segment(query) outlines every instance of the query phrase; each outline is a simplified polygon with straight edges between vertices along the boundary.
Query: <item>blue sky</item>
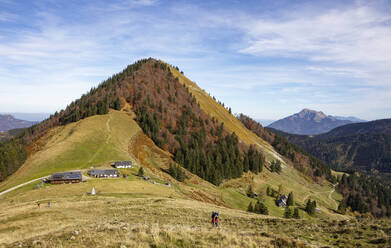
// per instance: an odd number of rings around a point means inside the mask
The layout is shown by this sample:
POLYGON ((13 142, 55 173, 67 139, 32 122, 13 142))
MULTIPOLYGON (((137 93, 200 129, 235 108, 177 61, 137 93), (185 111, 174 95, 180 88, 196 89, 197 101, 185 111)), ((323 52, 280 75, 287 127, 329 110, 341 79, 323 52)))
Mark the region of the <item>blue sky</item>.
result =
POLYGON ((389 1, 198 1, 127 0, 98 1, 24 1, 0 0, 0 112, 54 112, 61 109, 97 84, 140 58, 154 57, 178 66, 193 81, 232 108, 235 113, 243 112, 259 119, 278 119, 306 108, 320 110, 328 114, 344 116, 355 116, 369 120, 391 117, 391 5, 389 1))

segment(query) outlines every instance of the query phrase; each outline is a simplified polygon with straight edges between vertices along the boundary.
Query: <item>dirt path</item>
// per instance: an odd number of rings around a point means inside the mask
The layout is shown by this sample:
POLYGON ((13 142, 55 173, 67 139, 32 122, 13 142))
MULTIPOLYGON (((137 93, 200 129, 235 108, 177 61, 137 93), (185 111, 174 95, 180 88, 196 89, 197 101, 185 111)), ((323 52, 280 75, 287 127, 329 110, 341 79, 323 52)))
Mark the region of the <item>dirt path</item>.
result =
POLYGON ((334 183, 333 188, 330 192, 328 198, 329 196, 329 199, 333 201, 335 205, 335 209, 338 209, 338 205, 336 201, 337 200, 335 200, 331 197, 332 193, 336 192, 335 191, 335 188, 337 184, 335 184, 334 183))
MULTIPOLYGON (((334 192, 335 192, 335 188, 337 184, 332 185, 333 187, 331 191, 330 190, 329 193, 328 198, 334 203, 335 207, 336 210, 338 207, 338 205, 336 201, 336 200, 331 197, 334 192)), ((304 197, 303 202, 305 203, 310 196, 311 195, 317 195, 321 193, 325 193, 329 191, 317 191, 319 192, 315 192, 309 193, 304 197)))
MULTIPOLYGON (((109 144, 109 140, 110 140, 112 136, 111 132, 110 121, 112 120, 112 116, 110 115, 108 115, 109 117, 106 122, 106 127, 108 134, 105 141, 106 144, 109 144)), ((93 156, 92 155, 90 159, 89 159, 87 163, 91 163, 101 151, 102 150, 102 146, 98 149, 97 149, 93 156)))
MULTIPOLYGON (((48 178, 51 176, 49 175, 47 176, 46 176, 35 179, 29 181, 18 185, 8 189, 1 192, 0 191, 0 196, 4 195, 5 194, 15 190, 29 184, 43 179, 48 178)), ((91 179, 90 177, 83 175, 82 176, 83 180, 86 180, 91 179)), ((88 170, 86 169, 82 169, 84 170, 78 170, 82 173, 84 173, 88 170)))
POLYGON ((112 119, 112 117, 109 113, 109 118, 106 122, 106 126, 108 133, 108 135, 106 139, 106 144, 108 144, 110 139, 111 139, 112 135, 111 133, 110 122, 112 119))
POLYGON ((7 193, 17 189, 24 186, 37 181, 40 180, 45 179, 43 178, 47 178, 50 176, 45 176, 43 177, 31 180, 22 184, 20 184, 4 191, 2 192, 0 192, 0 196, 1 196, 7 193))

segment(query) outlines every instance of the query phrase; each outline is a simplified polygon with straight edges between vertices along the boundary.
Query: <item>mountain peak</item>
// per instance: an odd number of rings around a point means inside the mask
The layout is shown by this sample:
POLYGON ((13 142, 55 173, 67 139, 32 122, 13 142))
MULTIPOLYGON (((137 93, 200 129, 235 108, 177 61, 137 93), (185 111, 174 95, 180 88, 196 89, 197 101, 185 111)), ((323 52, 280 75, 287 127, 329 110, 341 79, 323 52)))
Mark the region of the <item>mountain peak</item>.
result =
POLYGON ((23 128, 31 126, 35 123, 33 122, 23 120, 17 119, 13 116, 9 114, 0 114, 0 131, 7 131, 13 129, 19 128, 23 128))
POLYGON ((327 132, 336 127, 352 123, 352 121, 348 120, 341 120, 331 115, 327 115, 321 111, 312 110, 307 108, 304 108, 299 112, 285 118, 272 123, 269 127, 277 129, 288 133, 297 134, 311 135, 323 133, 327 132))
POLYGON ((329 116, 325 115, 322 111, 317 111, 305 108, 306 109, 304 109, 298 113, 293 116, 297 117, 302 118, 309 120, 313 120, 318 122, 328 117, 329 116))

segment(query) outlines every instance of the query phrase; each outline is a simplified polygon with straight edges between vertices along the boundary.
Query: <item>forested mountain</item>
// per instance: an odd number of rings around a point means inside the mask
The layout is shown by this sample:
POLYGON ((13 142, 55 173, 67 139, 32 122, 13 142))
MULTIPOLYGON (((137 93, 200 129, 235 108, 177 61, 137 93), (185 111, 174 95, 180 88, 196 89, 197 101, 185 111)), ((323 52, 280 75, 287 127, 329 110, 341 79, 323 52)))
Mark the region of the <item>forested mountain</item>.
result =
MULTIPOLYGON (((24 134, 3 144, 0 151, 3 155, 0 161, 1 171, 0 180, 4 180, 9 175, 13 173, 23 162, 26 156, 16 156, 16 154, 28 154, 33 153, 38 149, 34 142, 45 134, 51 128, 80 120, 90 116, 108 113, 110 107, 119 110, 125 106, 135 113, 137 122, 144 132, 148 136, 161 148, 174 156, 174 160, 193 173, 214 184, 218 185, 225 179, 240 177, 243 172, 251 171, 255 173, 261 172, 263 168, 265 157, 261 150, 251 145, 247 145, 241 142, 233 131, 228 131, 224 124, 208 114, 201 108, 195 97, 187 87, 196 87, 192 85, 187 86, 179 82, 179 78, 173 75, 172 70, 178 71, 159 60, 152 59, 143 59, 129 66, 120 73, 114 75, 69 105, 66 109, 56 113, 46 120, 37 125, 25 130, 24 134)), ((306 156, 306 163, 301 163, 302 157, 286 147, 290 146, 282 141, 273 146, 288 158, 293 160, 296 167, 305 174, 317 180, 323 178, 331 179, 329 169, 324 165, 306 156)))
POLYGON ((13 173, 23 162, 28 152, 34 152, 29 145, 47 132, 52 127, 78 121, 89 116, 108 113, 110 107, 118 110, 125 106, 129 106, 136 115, 136 120, 145 133, 161 148, 173 154, 176 161, 190 171, 217 185, 224 179, 240 177, 243 172, 251 171, 255 173, 261 172, 264 164, 264 154, 253 146, 248 146, 240 142, 235 134, 228 131, 224 127, 224 123, 219 123, 215 118, 211 117, 202 110, 194 97, 184 85, 180 84, 178 78, 174 77, 168 65, 157 60, 151 59, 143 59, 129 66, 122 72, 113 76, 77 100, 71 103, 66 109, 56 113, 46 120, 39 124, 27 129, 21 137, 13 139, 1 145, 0 150, 0 180, 4 180, 9 175, 13 173))
POLYGON ((322 112, 318 112, 313 110, 307 109, 303 109, 303 110, 295 114, 274 122, 268 126, 268 127, 283 131, 284 132, 294 134, 313 135, 327 132, 336 127, 352 123, 352 120, 341 120, 341 117, 337 118, 329 115, 326 115, 322 112))
POLYGON ((368 211, 377 216, 391 215, 391 189, 390 184, 391 180, 391 119, 387 119, 361 123, 356 123, 338 127, 327 133, 314 136, 298 135, 289 134, 273 129, 268 129, 272 132, 282 136, 314 156, 324 161, 337 170, 341 170, 349 172, 352 176, 342 178, 338 187, 340 192, 344 195, 344 200, 340 208, 344 211, 347 206, 359 212, 364 212, 368 211))
POLYGON ((5 114, 0 114, 0 132, 18 128, 23 128, 32 126, 34 123, 34 122, 17 119, 13 117, 14 116, 8 114, 4 115, 5 114))
POLYGON ((271 132, 267 129, 263 128, 259 123, 247 116, 243 114, 239 114, 238 118, 246 127, 255 133, 260 137, 267 141, 282 155, 290 159, 298 170, 310 177, 317 178, 323 177, 327 179, 332 182, 336 180, 331 174, 330 168, 323 162, 313 156, 310 155, 303 150, 297 146, 289 142, 288 140, 281 136, 271 132))
POLYGON ((11 139, 13 137, 20 135, 24 133, 25 128, 17 128, 19 129, 15 129, 9 130, 5 132, 0 132, 0 143, 7 140, 11 139))
POLYGON ((299 146, 311 154, 326 162, 334 168, 340 170, 344 170, 363 171, 374 174, 380 173, 384 176, 391 172, 391 119, 384 119, 375 121, 360 123, 356 123, 343 126, 334 129, 327 133, 318 135, 312 137, 303 135, 294 135, 281 132, 276 130, 271 131, 278 133, 299 146))

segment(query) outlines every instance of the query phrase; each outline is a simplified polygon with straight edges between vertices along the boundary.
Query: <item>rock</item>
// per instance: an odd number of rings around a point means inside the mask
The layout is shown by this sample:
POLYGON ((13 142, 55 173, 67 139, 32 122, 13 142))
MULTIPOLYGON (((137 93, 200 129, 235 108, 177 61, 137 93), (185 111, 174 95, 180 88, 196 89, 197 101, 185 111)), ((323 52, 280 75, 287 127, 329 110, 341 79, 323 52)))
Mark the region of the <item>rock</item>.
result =
POLYGON ((125 244, 124 246, 123 244, 119 247, 122 248, 127 248, 125 244))
POLYGON ((41 245, 41 241, 39 240, 34 240, 32 243, 33 246, 36 246, 41 245))
POLYGON ((70 240, 75 240, 76 239, 75 236, 71 236, 70 240))

